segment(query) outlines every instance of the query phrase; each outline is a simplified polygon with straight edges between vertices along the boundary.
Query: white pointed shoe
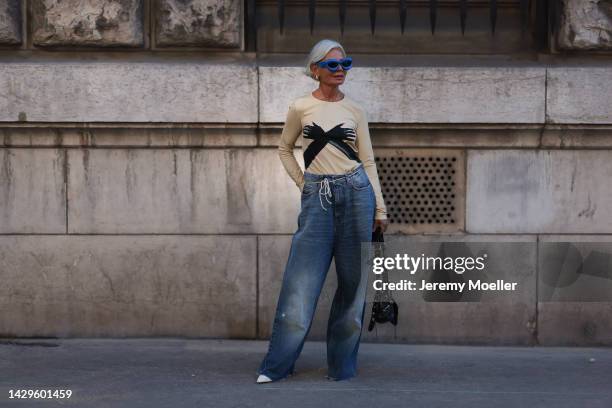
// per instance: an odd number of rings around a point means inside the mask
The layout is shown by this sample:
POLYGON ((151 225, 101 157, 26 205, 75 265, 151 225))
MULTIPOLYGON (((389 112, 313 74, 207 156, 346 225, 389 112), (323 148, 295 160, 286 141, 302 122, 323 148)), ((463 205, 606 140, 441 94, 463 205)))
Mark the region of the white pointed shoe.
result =
POLYGON ((259 377, 257 379, 257 383, 263 383, 272 382, 272 380, 268 377, 267 376, 262 374, 263 375, 259 375, 259 377))

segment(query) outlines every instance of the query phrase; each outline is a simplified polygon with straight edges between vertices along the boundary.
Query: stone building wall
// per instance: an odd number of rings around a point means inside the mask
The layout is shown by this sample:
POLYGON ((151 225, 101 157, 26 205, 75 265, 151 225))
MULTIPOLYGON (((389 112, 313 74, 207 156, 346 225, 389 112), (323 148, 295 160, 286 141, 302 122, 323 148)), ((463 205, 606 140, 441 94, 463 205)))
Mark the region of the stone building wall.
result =
MULTIPOLYGON (((70 1, 34 0, 28 2, 8 1, 0 11, 0 235, 0 336, 170 336, 266 338, 269 334, 279 286, 299 208, 299 193, 278 160, 276 145, 289 101, 317 86, 299 71, 303 56, 245 54, 241 4, 231 1, 125 0, 85 1, 80 11, 70 1), (173 51, 159 54, 148 51, 164 47, 173 51)), ((456 158, 455 212, 447 225, 393 223, 388 237, 409 245, 418 241, 518 242, 514 250, 497 254, 501 271, 521 282, 521 290, 511 302, 413 302, 407 298, 401 305, 401 324, 363 333, 365 341, 509 344, 612 344, 612 281, 610 274, 601 276, 602 298, 552 301, 542 296, 548 264, 542 262, 548 242, 570 242, 606 257, 612 255, 612 103, 612 64, 608 54, 594 56, 573 36, 574 58, 556 54, 532 59, 398 56, 390 67, 374 57, 351 70, 343 90, 366 106, 376 157, 423 157, 456 158)), ((322 340, 335 282, 332 265, 309 337, 322 340)), ((565 44, 564 31, 559 31, 558 43, 565 44)))

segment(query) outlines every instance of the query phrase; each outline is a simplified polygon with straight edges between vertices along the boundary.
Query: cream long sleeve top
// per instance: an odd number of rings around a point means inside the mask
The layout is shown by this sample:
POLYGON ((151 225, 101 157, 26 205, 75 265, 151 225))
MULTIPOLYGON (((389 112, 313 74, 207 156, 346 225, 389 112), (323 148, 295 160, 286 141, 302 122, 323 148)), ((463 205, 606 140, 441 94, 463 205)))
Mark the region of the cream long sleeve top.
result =
POLYGON ((287 172, 301 191, 304 185, 304 174, 294 154, 294 145, 300 136, 306 171, 316 174, 345 174, 353 170, 362 163, 374 190, 376 201, 376 219, 387 219, 386 207, 383 198, 369 133, 367 114, 360 104, 347 95, 338 101, 324 101, 315 97, 309 92, 290 103, 281 135, 278 150, 281 161, 287 172))

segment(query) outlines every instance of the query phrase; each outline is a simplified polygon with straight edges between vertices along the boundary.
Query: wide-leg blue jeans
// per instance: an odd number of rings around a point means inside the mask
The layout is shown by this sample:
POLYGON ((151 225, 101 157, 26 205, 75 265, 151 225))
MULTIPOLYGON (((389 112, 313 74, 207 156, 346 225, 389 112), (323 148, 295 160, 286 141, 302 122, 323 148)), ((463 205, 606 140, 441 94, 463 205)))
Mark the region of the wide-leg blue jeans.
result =
POLYGON ((356 362, 363 322, 367 281, 367 273, 361 269, 361 243, 371 241, 375 210, 375 194, 362 164, 346 175, 317 175, 305 171, 305 183, 301 197, 301 209, 298 219, 298 228, 293 237, 290 252, 284 273, 267 354, 257 371, 273 380, 279 380, 291 374, 310 328, 318 299, 333 257, 335 261, 338 285, 332 302, 327 329, 327 349, 328 379, 343 380, 356 375, 356 362))

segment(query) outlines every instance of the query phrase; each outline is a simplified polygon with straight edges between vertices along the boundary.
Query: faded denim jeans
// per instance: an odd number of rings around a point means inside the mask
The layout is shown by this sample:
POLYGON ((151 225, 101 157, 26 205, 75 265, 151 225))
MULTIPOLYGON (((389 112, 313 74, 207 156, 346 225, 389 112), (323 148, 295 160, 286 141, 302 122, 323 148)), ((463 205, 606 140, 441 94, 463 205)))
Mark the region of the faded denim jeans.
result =
POLYGON ((310 329, 317 302, 333 257, 335 261, 338 285, 333 299, 327 327, 327 349, 328 379, 337 380, 347 379, 356 375, 356 363, 363 322, 367 281, 367 275, 361 268, 361 242, 370 242, 375 213, 375 194, 363 166, 359 164, 357 168, 345 175, 317 175, 305 171, 305 183, 301 197, 301 209, 298 219, 298 230, 294 234, 278 300, 267 354, 257 371, 273 380, 279 380, 293 373, 294 365, 303 347, 304 341, 310 329))

